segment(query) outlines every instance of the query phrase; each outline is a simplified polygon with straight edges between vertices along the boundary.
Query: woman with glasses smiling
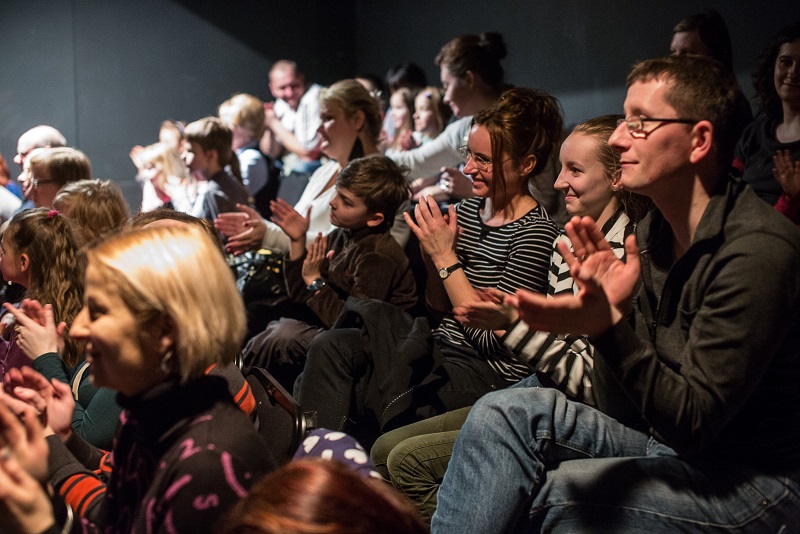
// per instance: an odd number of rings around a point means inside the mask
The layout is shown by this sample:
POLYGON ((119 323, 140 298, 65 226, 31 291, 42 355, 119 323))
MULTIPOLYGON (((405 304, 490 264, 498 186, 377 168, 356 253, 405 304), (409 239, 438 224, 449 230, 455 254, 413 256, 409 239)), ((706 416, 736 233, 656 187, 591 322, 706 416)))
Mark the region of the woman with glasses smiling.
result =
POLYGON ((65 147, 37 149, 31 152, 25 163, 27 171, 23 174, 26 178, 23 189, 26 198, 30 199, 36 208, 45 207, 52 207, 53 201, 60 188, 67 183, 91 179, 91 165, 87 156, 79 150, 65 147))
POLYGON ((559 230, 530 191, 532 177, 546 165, 564 127, 558 102, 550 95, 531 89, 511 89, 502 95, 496 106, 477 114, 468 137, 465 172, 472 178, 474 197, 463 201, 443 216, 433 198, 422 199, 416 208, 414 220, 406 213, 406 220, 419 239, 428 270, 427 305, 442 318, 432 334, 416 323, 404 332, 404 320, 389 308, 369 309, 365 314, 365 329, 335 328, 318 336, 309 349, 304 372, 294 391, 304 409, 317 411, 319 426, 351 431, 368 447, 378 434, 409 422, 468 405, 489 391, 503 388, 530 374, 526 365, 515 360, 503 346, 500 333, 465 327, 453 318, 452 308, 481 300, 480 288, 492 287, 511 293, 520 288, 546 293, 551 246, 559 230), (384 319, 391 332, 371 327, 384 319))

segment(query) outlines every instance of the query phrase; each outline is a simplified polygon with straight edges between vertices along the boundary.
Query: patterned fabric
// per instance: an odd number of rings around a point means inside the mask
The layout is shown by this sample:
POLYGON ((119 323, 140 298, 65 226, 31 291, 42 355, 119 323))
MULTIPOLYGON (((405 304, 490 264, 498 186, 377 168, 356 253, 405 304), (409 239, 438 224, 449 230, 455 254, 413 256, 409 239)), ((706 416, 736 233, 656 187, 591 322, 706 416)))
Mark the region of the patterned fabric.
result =
MULTIPOLYGON (((504 344, 529 365, 535 371, 545 374, 554 382, 556 386, 571 398, 591 405, 595 404, 592 388, 591 376, 594 349, 585 337, 580 335, 554 335, 548 332, 530 330, 525 323, 519 319, 507 333, 504 339, 504 344)), ((573 250, 569 240, 565 235, 561 235, 554 241, 549 280, 548 297, 564 294, 577 294, 579 289, 570 275, 568 264, 558 250, 558 242, 564 242, 573 250)), ((633 232, 634 226, 624 212, 620 211, 604 226, 603 231, 616 256, 624 260, 624 238, 633 232)))
POLYGON ((265 452, 266 446, 248 418, 232 402, 224 380, 218 377, 205 376, 182 384, 172 382, 160 384, 140 397, 130 399, 119 394, 119 402, 125 408, 120 417, 120 429, 112 454, 105 454, 74 435, 65 445, 55 436, 48 437, 50 478, 53 485, 80 518, 85 532, 129 533, 134 532, 213 532, 215 522, 237 501, 244 496, 251 485, 275 466, 271 457, 265 452))
MULTIPOLYGON (((480 214, 483 199, 475 198, 462 201, 457 208, 459 235, 456 252, 469 282, 475 288, 493 287, 510 294, 520 288, 542 293, 547 292, 547 276, 552 244, 558 233, 558 228, 540 205, 517 220, 501 226, 488 226, 482 220, 480 214)), ((530 369, 514 357, 503 345, 497 336, 491 331, 464 327, 450 315, 444 318, 434 334, 438 338, 456 346, 465 345, 473 347, 481 358, 485 359, 494 370, 510 384, 530 374, 530 369)))
POLYGON ((316 429, 306 437, 292 458, 299 459, 311 457, 316 457, 341 463, 352 469, 362 476, 368 478, 375 478, 382 479, 381 475, 377 472, 368 454, 358 441, 346 433, 333 431, 326 429, 316 429))

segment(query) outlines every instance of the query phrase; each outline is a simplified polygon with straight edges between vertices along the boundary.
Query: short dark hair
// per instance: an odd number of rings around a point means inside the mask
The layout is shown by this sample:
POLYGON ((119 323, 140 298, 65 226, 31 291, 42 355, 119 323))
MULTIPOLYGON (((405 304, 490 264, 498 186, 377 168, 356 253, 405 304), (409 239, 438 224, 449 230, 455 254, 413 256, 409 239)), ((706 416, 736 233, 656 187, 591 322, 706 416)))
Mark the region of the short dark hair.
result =
POLYGON ((410 197, 410 192, 404 169, 385 156, 377 155, 352 160, 340 173, 337 179, 337 187, 346 188, 363 200, 369 213, 383 213, 385 223, 390 227, 399 208, 410 197))
POLYGON ((720 62, 729 69, 733 70, 731 41, 727 27, 721 15, 716 10, 708 10, 702 13, 690 15, 679 21, 673 29, 673 34, 680 32, 697 32, 702 42, 711 53, 712 57, 720 62))
POLYGON ((728 168, 733 160, 734 149, 741 133, 737 116, 737 104, 741 91, 732 72, 719 62, 709 57, 693 55, 683 55, 646 60, 636 64, 626 80, 628 88, 636 82, 645 82, 656 79, 672 81, 664 96, 669 105, 673 107, 681 117, 709 121, 713 126, 713 137, 717 144, 718 162, 723 168, 728 168))
POLYGON ((414 90, 418 90, 428 85, 426 75, 420 66, 411 62, 404 62, 394 66, 386 73, 385 84, 391 94, 401 88, 408 88, 414 90))

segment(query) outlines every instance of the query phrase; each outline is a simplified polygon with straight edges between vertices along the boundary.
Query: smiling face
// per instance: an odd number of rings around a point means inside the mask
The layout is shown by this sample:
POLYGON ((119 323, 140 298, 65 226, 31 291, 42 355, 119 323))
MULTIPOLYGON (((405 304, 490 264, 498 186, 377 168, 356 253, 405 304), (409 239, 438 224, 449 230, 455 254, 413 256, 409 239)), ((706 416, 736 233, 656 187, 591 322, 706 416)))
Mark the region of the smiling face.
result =
POLYGON ((415 100, 415 111, 413 115, 414 125, 414 130, 432 138, 436 136, 440 133, 435 112, 433 108, 433 101, 424 93, 420 93, 415 100))
POLYGON ((306 91, 306 87, 303 75, 297 74, 295 70, 291 68, 275 68, 269 75, 269 87, 272 94, 276 99, 284 100, 291 108, 296 110, 299 106, 300 100, 306 91))
POLYGON ((394 127, 398 130, 411 128, 411 113, 401 92, 397 91, 390 97, 390 114, 394 127))
POLYGON ((570 215, 590 216, 601 226, 617 210, 617 202, 611 188, 611 181, 605 166, 598 157, 598 141, 594 136, 576 132, 569 135, 561 146, 560 157, 562 169, 555 183, 554 187, 565 195, 566 208, 570 215))
POLYGON ((138 395, 165 379, 165 374, 160 370, 161 352, 160 327, 158 319, 142 325, 122 298, 116 285, 108 281, 97 268, 90 264, 86 271, 85 302, 84 306, 73 322, 70 332, 72 338, 86 341, 87 360, 92 365, 92 383, 97 387, 106 387, 127 395, 138 395))
POLYGON ((320 148, 325 155, 340 162, 346 162, 359 133, 357 117, 346 117, 343 110, 336 105, 330 104, 320 107, 321 124, 318 130, 322 138, 320 148))
MULTIPOLYGON (((619 184, 627 190, 652 197, 653 192, 664 186, 669 177, 684 169, 689 162, 692 125, 676 123, 646 123, 645 131, 635 137, 631 134, 624 120, 616 129, 609 139, 609 146, 620 153, 621 174, 619 184)), ((664 118, 679 118, 677 111, 665 101, 665 95, 673 82, 661 79, 653 79, 645 82, 637 81, 629 87, 624 105, 625 117, 638 116, 664 118)))
POLYGON ((774 75, 774 82, 776 91, 782 102, 797 104, 800 103, 800 38, 791 42, 785 43, 780 47, 778 55, 775 62, 774 75))

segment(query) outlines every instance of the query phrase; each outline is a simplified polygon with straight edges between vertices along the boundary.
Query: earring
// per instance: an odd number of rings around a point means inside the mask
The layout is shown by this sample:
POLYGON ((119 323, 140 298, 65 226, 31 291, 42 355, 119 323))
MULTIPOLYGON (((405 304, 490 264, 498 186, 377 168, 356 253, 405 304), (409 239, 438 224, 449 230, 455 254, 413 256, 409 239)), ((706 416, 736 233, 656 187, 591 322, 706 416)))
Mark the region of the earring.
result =
POLYGON ((164 356, 161 361, 160 366, 161 371, 168 375, 171 374, 171 371, 169 363, 173 355, 173 350, 169 349, 164 356))

